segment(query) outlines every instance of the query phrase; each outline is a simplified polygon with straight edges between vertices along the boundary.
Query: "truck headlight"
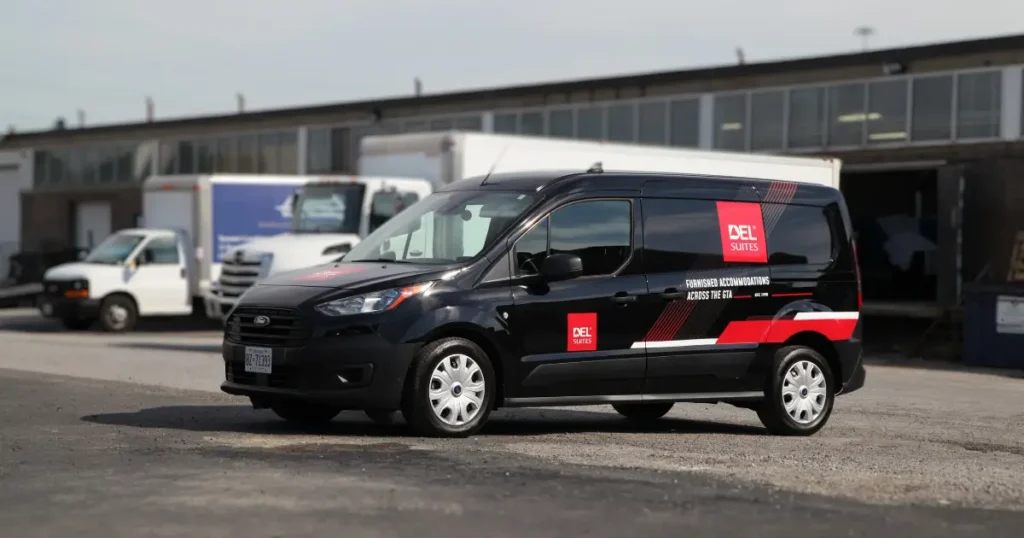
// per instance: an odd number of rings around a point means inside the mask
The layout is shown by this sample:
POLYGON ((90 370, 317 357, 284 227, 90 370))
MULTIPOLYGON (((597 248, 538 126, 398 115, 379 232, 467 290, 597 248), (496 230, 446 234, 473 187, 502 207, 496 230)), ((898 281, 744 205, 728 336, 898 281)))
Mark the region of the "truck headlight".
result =
POLYGON ((263 253, 260 258, 260 265, 258 275, 258 279, 262 279, 268 276, 270 272, 273 262, 273 253, 263 253))
POLYGON ((340 316, 367 313, 377 313, 392 310, 408 298, 424 294, 433 286, 433 281, 406 287, 390 289, 339 299, 316 305, 315 310, 327 316, 340 316))

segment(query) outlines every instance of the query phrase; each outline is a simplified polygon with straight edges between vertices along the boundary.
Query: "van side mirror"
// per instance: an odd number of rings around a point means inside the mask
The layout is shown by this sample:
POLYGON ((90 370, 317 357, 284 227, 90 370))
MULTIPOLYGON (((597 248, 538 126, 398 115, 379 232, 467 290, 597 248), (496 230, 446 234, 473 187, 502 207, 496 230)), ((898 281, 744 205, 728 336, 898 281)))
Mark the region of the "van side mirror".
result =
POLYGON ((545 281, 550 282, 568 280, 580 277, 583 273, 583 266, 581 258, 578 255, 569 253, 555 253, 546 257, 541 264, 541 275, 545 281))

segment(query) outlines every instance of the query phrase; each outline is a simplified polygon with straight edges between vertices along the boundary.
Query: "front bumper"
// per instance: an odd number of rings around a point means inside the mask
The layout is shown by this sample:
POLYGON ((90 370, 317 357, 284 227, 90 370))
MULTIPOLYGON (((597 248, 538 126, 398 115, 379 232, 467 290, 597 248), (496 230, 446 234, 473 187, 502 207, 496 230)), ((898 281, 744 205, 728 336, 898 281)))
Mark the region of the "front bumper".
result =
POLYGON ((100 301, 97 299, 71 299, 60 296, 42 295, 39 300, 38 306, 42 315, 45 317, 59 319, 94 319, 99 317, 100 307, 100 301))
MULTIPOLYGON (((353 335, 317 335, 302 347, 272 347, 271 374, 245 372, 245 345, 225 337, 222 353, 225 365, 225 380, 221 386, 222 391, 233 395, 248 396, 254 399, 290 398, 336 405, 346 409, 366 409, 397 410, 400 406, 405 379, 413 359, 420 348, 420 344, 394 344, 377 333, 353 335)), ((257 344, 247 347, 262 347, 257 344)))

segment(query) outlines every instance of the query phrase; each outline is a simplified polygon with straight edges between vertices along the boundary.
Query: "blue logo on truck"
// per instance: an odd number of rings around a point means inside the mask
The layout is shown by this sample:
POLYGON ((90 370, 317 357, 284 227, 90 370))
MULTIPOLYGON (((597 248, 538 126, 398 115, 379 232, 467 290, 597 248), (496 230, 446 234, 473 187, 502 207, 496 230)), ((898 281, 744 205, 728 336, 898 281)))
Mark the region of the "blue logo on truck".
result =
POLYGON ((212 228, 214 247, 214 262, 220 263, 230 250, 256 239, 288 232, 291 227, 291 198, 300 184, 219 184, 215 183, 212 187, 212 228))

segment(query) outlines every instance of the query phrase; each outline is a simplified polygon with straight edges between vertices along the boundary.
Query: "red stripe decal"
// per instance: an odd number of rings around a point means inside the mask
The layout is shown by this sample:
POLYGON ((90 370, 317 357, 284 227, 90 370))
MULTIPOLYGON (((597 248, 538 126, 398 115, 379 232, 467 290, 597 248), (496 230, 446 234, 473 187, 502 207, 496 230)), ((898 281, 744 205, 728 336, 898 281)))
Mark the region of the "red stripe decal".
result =
POLYGON ((813 296, 813 292, 795 292, 793 293, 776 293, 772 295, 775 297, 809 297, 813 296))
POLYGON ((819 333, 832 341, 848 340, 852 336, 857 324, 858 320, 854 319, 823 319, 799 320, 788 319, 784 320, 767 320, 737 321, 731 322, 717 339, 717 344, 782 343, 800 332, 814 332, 819 333))

